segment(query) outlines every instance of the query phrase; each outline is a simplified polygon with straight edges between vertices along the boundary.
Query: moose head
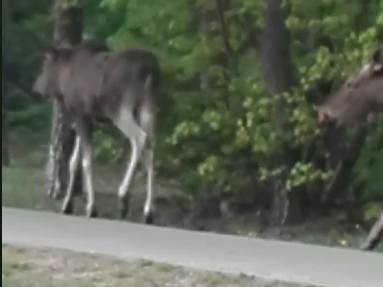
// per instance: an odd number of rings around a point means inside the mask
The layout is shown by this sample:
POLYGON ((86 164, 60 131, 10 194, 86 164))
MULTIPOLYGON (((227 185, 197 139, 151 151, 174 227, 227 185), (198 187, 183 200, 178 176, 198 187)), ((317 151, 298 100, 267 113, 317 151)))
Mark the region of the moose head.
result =
POLYGON ((330 123, 334 123, 340 125, 346 125, 362 121, 366 118, 369 113, 383 111, 383 46, 374 52, 370 61, 362 68, 350 77, 336 93, 327 101, 318 108, 318 117, 317 119, 319 124, 330 123))

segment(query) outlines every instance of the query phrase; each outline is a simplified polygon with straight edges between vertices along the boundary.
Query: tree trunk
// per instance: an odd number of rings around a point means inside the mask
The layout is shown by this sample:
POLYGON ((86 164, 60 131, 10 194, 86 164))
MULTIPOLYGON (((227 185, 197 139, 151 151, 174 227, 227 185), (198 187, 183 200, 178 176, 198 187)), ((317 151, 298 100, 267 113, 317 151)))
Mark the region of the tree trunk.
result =
POLYGON ((10 9, 8 1, 2 1, 2 165, 6 166, 10 165, 10 158, 8 146, 7 127, 6 103, 7 92, 5 82, 6 74, 5 76, 6 71, 6 67, 4 54, 7 49, 7 42, 8 34, 6 28, 9 22, 10 9))
MULTIPOLYGON (((260 63, 261 73, 263 77, 267 91, 272 95, 280 94, 290 88, 294 84, 293 69, 290 56, 290 40, 289 33, 285 25, 287 14, 285 10, 282 6, 282 0, 267 0, 267 4, 265 14, 265 25, 256 42, 260 63)), ((301 191, 288 192, 284 186, 284 179, 286 175, 282 175, 274 179, 271 185, 274 201, 272 209, 272 222, 277 225, 294 221, 298 221, 302 218, 301 191)), ((281 102, 277 102, 276 107, 276 112, 274 116, 275 125, 277 129, 283 130, 287 122, 286 110, 281 102)), ((277 156, 272 165, 280 166, 286 163, 285 153, 283 150, 281 156, 277 156)))
MULTIPOLYGON (((68 117, 62 104, 59 100, 54 99, 53 102, 51 137, 49 149, 49 156, 47 166, 48 196, 49 195, 55 198, 60 198, 65 192, 67 184, 69 159, 73 149, 74 144, 75 134, 70 124, 68 117)), ((54 45, 59 45, 66 44, 75 45, 80 43, 82 38, 82 11, 78 1, 69 2, 65 0, 56 0, 55 5, 55 15, 56 17, 54 31, 54 45)), ((81 193, 82 189, 82 174, 81 169, 78 169, 75 180, 74 189, 75 194, 81 193)))
MULTIPOLYGON (((282 8, 282 0, 267 0, 267 7, 265 13, 265 26, 259 37, 258 46, 258 50, 261 67, 261 71, 265 81, 268 92, 272 94, 278 94, 290 88, 294 82, 293 77, 293 69, 290 56, 290 38, 289 33, 285 25, 287 14, 284 8, 282 8)), ((286 119, 279 119, 283 121, 286 119)))
POLYGON ((4 80, 4 76, 2 76, 2 165, 5 166, 9 166, 11 162, 10 157, 8 145, 8 126, 5 105, 6 107, 6 91, 4 87, 5 83, 4 80))
POLYGON ((7 136, 5 131, 6 127, 6 124, 4 124, 4 119, 5 117, 3 115, 2 134, 2 166, 8 167, 11 163, 9 151, 8 147, 7 136))

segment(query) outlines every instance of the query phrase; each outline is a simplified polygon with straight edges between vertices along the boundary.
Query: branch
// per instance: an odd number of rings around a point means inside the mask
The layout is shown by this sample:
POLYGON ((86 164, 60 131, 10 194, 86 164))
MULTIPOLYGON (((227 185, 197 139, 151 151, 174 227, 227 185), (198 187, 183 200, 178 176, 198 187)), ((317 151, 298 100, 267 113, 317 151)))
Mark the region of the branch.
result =
POLYGON ((369 234, 367 238, 363 243, 360 248, 363 250, 373 250, 379 243, 383 238, 383 210, 380 216, 371 229, 369 234))

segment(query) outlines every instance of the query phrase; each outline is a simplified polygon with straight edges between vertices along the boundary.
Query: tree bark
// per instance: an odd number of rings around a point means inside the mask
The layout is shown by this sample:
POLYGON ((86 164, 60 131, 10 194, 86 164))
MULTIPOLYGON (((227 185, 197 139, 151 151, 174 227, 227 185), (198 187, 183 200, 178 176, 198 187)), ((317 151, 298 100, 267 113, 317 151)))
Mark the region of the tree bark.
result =
MULTIPOLYGON (((73 149, 75 136, 74 130, 72 128, 64 107, 60 101, 55 98, 53 102, 52 124, 47 171, 48 195, 57 198, 61 198, 66 189, 67 183, 69 159, 73 149)), ((65 44, 75 45, 80 43, 82 38, 82 11, 77 0, 69 2, 65 0, 56 0, 54 10, 55 15, 54 40, 54 44, 57 46, 65 44)), ((74 187, 75 194, 81 193, 82 189, 82 174, 81 169, 77 169, 74 187)))
MULTIPOLYGON (((282 0, 267 0, 267 4, 265 14, 265 25, 259 36, 254 38, 257 39, 256 47, 259 57, 261 73, 263 77, 267 91, 272 95, 277 95, 289 89, 294 83, 294 73, 290 55, 290 36, 285 24, 287 13, 285 9, 282 5, 282 0)), ((274 179, 271 185, 274 200, 272 211, 271 220, 275 225, 279 225, 295 221, 299 221, 302 217, 302 207, 300 203, 301 191, 288 192, 284 186, 284 179, 286 175, 282 173, 283 174, 274 179)), ((274 116, 275 125, 277 129, 283 130, 287 122, 286 110, 282 103, 278 101, 276 104, 276 112, 274 116)), ((282 156, 277 156, 273 164, 277 166, 286 165, 286 160, 285 156, 286 152, 282 151, 282 156)))
MULTIPOLYGON (((267 0, 267 5, 265 13, 265 26, 259 36, 258 49, 261 71, 265 81, 267 90, 271 94, 278 94, 290 88, 294 82, 293 77, 293 69, 290 54, 290 36, 285 24, 287 13, 282 6, 282 0, 267 0)), ((280 119, 283 121, 286 119, 280 119)))
POLYGON ((11 163, 11 160, 9 152, 7 136, 6 129, 6 124, 4 123, 5 119, 5 115, 3 115, 2 120, 3 121, 2 128, 2 166, 8 167, 11 163))
POLYGON ((6 166, 10 165, 10 158, 8 146, 7 120, 6 109, 6 101, 7 93, 5 84, 6 70, 5 58, 4 55, 7 48, 7 41, 8 35, 7 31, 6 26, 9 22, 10 9, 9 4, 9 0, 5 1, 2 1, 2 165, 6 166))
MULTIPOLYGON (((6 108, 5 109, 6 103, 6 93, 7 93, 4 87, 5 83, 4 80, 4 76, 2 76, 2 165, 4 166, 8 166, 12 163, 11 162, 8 145, 8 125, 7 121, 6 108)), ((4 73, 1 74, 4 75, 4 73)))

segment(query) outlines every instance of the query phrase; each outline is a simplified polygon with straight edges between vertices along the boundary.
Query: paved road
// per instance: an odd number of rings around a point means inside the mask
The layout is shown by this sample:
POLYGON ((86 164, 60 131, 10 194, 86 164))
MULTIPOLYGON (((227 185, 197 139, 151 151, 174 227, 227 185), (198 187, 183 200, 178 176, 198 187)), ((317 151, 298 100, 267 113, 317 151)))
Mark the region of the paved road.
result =
POLYGON ((304 283, 310 283, 316 286, 353 287, 383 287, 383 255, 370 252, 323 247, 285 242, 245 238, 237 236, 223 235, 201 232, 196 232, 99 219, 88 219, 80 217, 74 217, 44 212, 37 212, 7 208, 2 207, 2 243, 10 243, 40 247, 49 247, 69 249, 74 251, 87 252, 95 252, 130 260, 138 258, 202 269, 232 273, 242 273, 268 279, 304 283))

